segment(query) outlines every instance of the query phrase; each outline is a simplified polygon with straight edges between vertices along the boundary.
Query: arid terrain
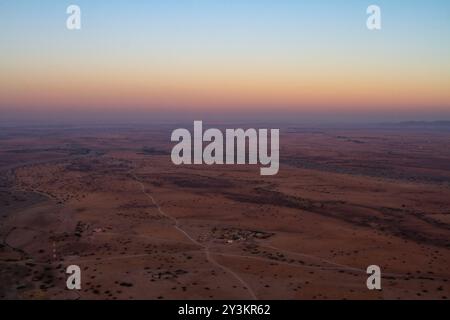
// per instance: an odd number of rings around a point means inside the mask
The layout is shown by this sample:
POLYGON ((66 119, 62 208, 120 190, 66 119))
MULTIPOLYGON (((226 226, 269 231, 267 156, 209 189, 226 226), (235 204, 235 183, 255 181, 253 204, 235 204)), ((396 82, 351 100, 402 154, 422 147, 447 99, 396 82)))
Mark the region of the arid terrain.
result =
POLYGON ((280 127, 280 173, 275 176, 260 177, 259 166, 174 166, 170 158, 170 133, 175 126, 146 127, 62 128, 0 128, 0 299, 450 299, 450 130, 446 128, 375 127, 371 128, 313 128, 290 126, 280 127), (66 287, 66 267, 77 264, 82 269, 82 290, 69 291, 66 287), (366 267, 377 264, 382 269, 382 290, 368 291, 366 267))

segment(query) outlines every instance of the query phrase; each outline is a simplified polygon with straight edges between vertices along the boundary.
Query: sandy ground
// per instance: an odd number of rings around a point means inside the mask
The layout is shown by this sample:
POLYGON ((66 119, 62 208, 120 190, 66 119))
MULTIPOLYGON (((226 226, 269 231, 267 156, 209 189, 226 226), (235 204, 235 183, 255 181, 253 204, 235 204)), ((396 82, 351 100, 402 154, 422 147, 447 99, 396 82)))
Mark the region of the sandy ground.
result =
POLYGON ((167 142, 170 132, 167 128, 144 130, 122 128, 95 130, 3 130, 0 136, 0 299, 446 299, 450 298, 450 132, 376 129, 321 129, 287 128, 281 130, 281 169, 278 176, 261 178, 258 166, 173 166, 168 153, 172 146, 167 142), (82 269, 82 290, 67 291, 65 268, 74 263, 82 269), (382 272, 382 291, 368 291, 366 268, 370 265, 380 265, 382 272))

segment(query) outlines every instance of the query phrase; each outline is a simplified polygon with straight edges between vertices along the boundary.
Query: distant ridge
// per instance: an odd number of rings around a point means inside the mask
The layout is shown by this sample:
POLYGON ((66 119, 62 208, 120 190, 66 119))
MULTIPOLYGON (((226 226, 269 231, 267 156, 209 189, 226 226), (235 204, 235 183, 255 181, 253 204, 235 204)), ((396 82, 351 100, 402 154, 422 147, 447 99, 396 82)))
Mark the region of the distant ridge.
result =
POLYGON ((394 127, 404 127, 425 128, 450 128, 450 120, 443 120, 439 121, 406 121, 400 122, 384 123, 383 126, 394 127))
POLYGON ((408 121, 400 122, 399 125, 408 126, 450 126, 450 121, 443 120, 441 121, 408 121))

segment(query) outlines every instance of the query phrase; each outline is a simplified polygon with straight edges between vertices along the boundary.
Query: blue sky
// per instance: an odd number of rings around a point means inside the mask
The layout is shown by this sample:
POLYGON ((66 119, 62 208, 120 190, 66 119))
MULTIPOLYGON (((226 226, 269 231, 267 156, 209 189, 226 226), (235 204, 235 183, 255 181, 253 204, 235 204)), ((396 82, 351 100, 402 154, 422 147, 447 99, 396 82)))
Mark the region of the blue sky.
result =
MULTIPOLYGON (((383 1, 334 0, 330 1, 272 0, 166 0, 141 1, 107 0, 50 1, 0 0, 0 68, 4 71, 0 75, 0 111, 20 108, 34 110, 59 105, 62 109, 110 105, 112 101, 121 101, 128 108, 192 108, 209 106, 227 96, 226 105, 236 108, 256 108, 268 101, 266 108, 285 107, 290 110, 304 110, 333 105, 349 111, 360 106, 364 110, 373 110, 375 105, 413 113, 428 106, 432 117, 450 113, 450 98, 444 89, 450 82, 450 1, 391 0, 383 1), (78 4, 82 11, 82 30, 73 33, 65 28, 66 9, 69 4, 78 4), (371 32, 366 29, 366 8, 373 3, 382 8, 382 31, 371 32), (73 91, 84 97, 77 103, 63 103, 74 99, 73 91), (117 88, 124 88, 118 97, 108 99, 108 93, 118 92, 117 88), (411 110, 405 109, 405 105, 411 105, 411 110), (398 90, 391 89, 398 84, 398 90)), ((224 105, 217 104, 214 108, 221 109, 224 105)))

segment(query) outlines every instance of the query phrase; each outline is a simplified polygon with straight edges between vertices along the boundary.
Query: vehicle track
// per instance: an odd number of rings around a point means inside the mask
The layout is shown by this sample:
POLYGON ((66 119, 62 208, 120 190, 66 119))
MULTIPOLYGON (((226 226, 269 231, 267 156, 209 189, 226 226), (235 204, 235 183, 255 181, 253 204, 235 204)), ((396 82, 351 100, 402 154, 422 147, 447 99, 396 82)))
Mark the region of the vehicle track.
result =
POLYGON ((209 247, 202 244, 195 239, 186 231, 182 227, 178 219, 164 212, 152 195, 148 193, 144 184, 135 174, 132 174, 133 178, 140 184, 142 192, 146 195, 145 196, 151 200, 153 204, 157 209, 159 213, 168 219, 172 221, 174 228, 185 236, 189 241, 203 249, 205 255, 207 260, 212 264, 221 269, 226 273, 230 275, 238 281, 247 291, 253 300, 257 300, 256 295, 250 286, 235 272, 229 268, 223 265, 218 262, 212 257, 215 253, 210 251, 209 247))

